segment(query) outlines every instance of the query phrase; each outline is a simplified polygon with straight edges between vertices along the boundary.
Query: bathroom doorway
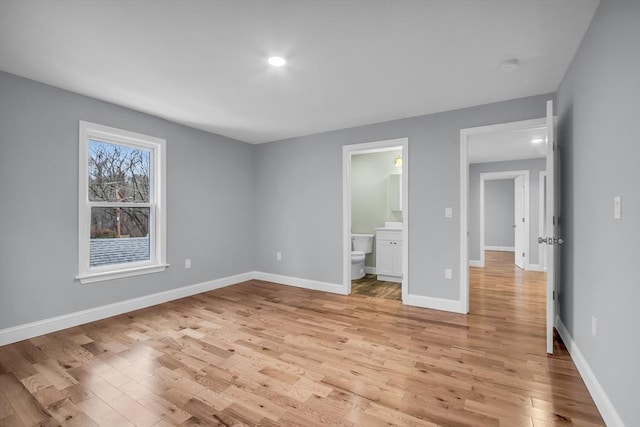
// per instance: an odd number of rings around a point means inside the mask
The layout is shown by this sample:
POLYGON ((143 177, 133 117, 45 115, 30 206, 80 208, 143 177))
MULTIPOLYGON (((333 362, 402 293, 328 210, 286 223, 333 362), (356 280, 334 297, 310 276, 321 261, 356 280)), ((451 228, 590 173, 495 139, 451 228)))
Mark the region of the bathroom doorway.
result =
POLYGON ((343 283, 345 294, 357 293, 379 298, 403 300, 408 291, 408 138, 396 139, 343 146, 343 283))

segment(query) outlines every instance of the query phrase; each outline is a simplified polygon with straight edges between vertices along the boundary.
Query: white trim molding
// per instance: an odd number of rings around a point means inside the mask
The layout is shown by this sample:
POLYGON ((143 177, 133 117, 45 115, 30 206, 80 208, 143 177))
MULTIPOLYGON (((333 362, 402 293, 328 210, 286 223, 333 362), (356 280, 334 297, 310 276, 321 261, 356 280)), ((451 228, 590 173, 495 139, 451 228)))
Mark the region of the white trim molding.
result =
POLYGON ((37 321, 0 330, 0 345, 4 345, 41 335, 84 324, 163 303, 213 290, 253 279, 254 273, 245 273, 209 281, 140 297, 92 308, 37 321))
POLYGON ((339 294, 344 295, 348 295, 343 285, 307 279, 281 275, 256 271, 252 273, 252 279, 261 280, 271 282, 278 284, 293 286, 301 288, 339 294))
POLYGON ((407 137, 364 143, 348 144, 343 146, 343 177, 342 181, 343 207, 343 290, 339 293, 347 295, 351 293, 351 165, 352 154, 359 154, 379 152, 401 149, 402 153, 402 208, 403 216, 402 239, 402 267, 403 277, 401 286, 403 303, 408 294, 409 284, 409 270, 408 266, 409 260, 409 167, 410 160, 409 151, 409 141, 407 137))
MULTIPOLYGON (((546 229, 546 185, 547 171, 539 171, 539 178, 538 185, 539 189, 538 204, 538 210, 539 208, 538 217, 539 221, 538 226, 538 236, 547 237, 546 229)), ((538 245, 539 263, 541 269, 537 271, 546 271, 546 246, 542 244, 538 245)))
POLYGON ((466 314, 462 306, 461 301, 457 300, 446 299, 410 294, 403 296, 403 304, 424 308, 444 311, 457 313, 466 314))
POLYGON ((108 271, 82 275, 75 278, 83 284, 88 284, 108 280, 112 280, 146 274, 161 272, 168 268, 170 264, 160 264, 158 265, 148 265, 131 268, 125 268, 115 271, 108 271))
MULTIPOLYGON (((546 271, 538 264, 528 264, 528 268, 525 269, 528 271, 534 271, 541 272, 546 271)), ((484 263, 482 261, 478 260, 469 260, 469 267, 473 267, 482 268, 484 267, 484 263)), ((492 247, 487 247, 484 249, 491 250, 500 250, 498 249, 489 249, 492 247)))
MULTIPOLYGON (((252 280, 260 280, 307 289, 343 295, 347 295, 344 285, 262 272, 253 271, 161 292, 58 316, 0 330, 0 346, 95 321, 201 293, 252 280)), ((425 308, 458 313, 463 313, 460 301, 409 294, 405 294, 402 299, 404 304, 425 308)))
POLYGON ((527 268, 525 269, 528 271, 544 272, 545 270, 538 264, 528 264, 527 268))
POLYGON ((137 310, 182 298, 206 292, 251 280, 262 280, 284 285, 345 295, 344 287, 340 284, 336 284, 254 271, 231 276, 161 292, 62 315, 0 330, 0 346, 31 338, 53 332, 137 310))
POLYGON ((376 267, 365 266, 365 273, 368 274, 376 274, 376 267))
POLYGON ((512 252, 516 251, 515 250, 515 247, 499 246, 484 246, 484 250, 493 251, 512 252))
POLYGON ((522 175, 524 182, 524 210, 523 214, 525 219, 524 224, 524 241, 523 243, 525 256, 524 263, 525 270, 528 270, 529 261, 530 243, 530 183, 529 170, 517 170, 513 171, 508 171, 480 173, 480 210, 479 214, 480 218, 480 260, 483 267, 485 263, 485 250, 510 251, 515 251, 515 248, 507 249, 489 249, 492 248, 501 248, 496 246, 485 246, 485 183, 489 180, 493 180, 514 179, 522 175))
POLYGON ((469 228, 468 217, 469 177, 468 148, 469 138, 473 135, 490 133, 494 132, 515 130, 546 126, 546 118, 535 119, 470 128, 460 129, 460 220, 460 294, 461 312, 468 313, 469 301, 469 286, 468 273, 469 259, 468 232, 469 228))
POLYGON ((132 132, 80 120, 79 126, 78 232, 78 275, 74 278, 84 284, 164 271, 168 266, 166 259, 166 139, 132 132), (92 201, 89 196, 89 174, 90 142, 94 140, 106 144, 117 145, 148 152, 150 164, 149 177, 149 193, 147 201, 92 201), (91 222, 92 208, 121 208, 147 208, 149 211, 147 231, 149 239, 149 256, 148 260, 91 266, 91 222))
POLYGON ((612 402, 601 385, 570 333, 559 317, 556 317, 556 328, 558 332, 577 368, 601 415, 607 426, 612 427, 624 427, 624 423, 615 408, 612 402))

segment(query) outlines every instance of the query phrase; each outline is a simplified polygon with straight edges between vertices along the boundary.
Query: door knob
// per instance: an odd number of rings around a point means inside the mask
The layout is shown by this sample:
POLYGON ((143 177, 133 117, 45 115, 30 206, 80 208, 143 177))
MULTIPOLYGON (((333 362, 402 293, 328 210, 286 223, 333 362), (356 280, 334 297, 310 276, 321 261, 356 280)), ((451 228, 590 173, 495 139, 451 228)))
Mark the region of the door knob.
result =
POLYGON ((538 238, 538 243, 541 244, 546 244, 547 242, 547 238, 539 237, 538 238))

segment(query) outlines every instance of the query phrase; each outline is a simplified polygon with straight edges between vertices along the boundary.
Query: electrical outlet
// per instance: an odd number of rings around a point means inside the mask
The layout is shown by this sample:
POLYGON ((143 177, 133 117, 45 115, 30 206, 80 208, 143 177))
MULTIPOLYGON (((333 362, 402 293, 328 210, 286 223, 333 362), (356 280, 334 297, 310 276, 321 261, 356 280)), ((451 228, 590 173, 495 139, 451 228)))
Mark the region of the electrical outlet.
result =
POLYGON ((277 253, 276 251, 276 259, 277 261, 281 261, 282 259, 282 254, 279 250, 277 253))
POLYGON ((597 320, 593 315, 592 317, 592 322, 591 329, 593 337, 596 337, 597 335, 597 320))
POLYGON ((186 269, 190 269, 191 267, 191 259, 185 259, 184 264, 184 268, 186 269))
POLYGON ((445 279, 450 280, 452 279, 452 269, 447 269, 449 268, 445 269, 445 279))
POLYGON ((452 207, 449 207, 445 208, 445 217, 448 218, 452 218, 453 216, 453 211, 452 207))

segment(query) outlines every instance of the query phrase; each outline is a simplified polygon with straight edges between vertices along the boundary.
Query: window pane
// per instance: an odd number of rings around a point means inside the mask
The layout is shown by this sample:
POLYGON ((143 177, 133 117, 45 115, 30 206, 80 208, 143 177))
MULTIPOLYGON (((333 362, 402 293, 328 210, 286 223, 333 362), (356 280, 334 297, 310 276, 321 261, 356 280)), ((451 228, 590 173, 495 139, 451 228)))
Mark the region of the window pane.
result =
POLYGON ((150 208, 125 208, 103 207, 92 207, 91 214, 90 267, 150 260, 149 220, 150 208))
POLYGON ((127 202, 149 202, 150 186, 150 169, 151 151, 93 140, 89 140, 89 201, 127 202))

